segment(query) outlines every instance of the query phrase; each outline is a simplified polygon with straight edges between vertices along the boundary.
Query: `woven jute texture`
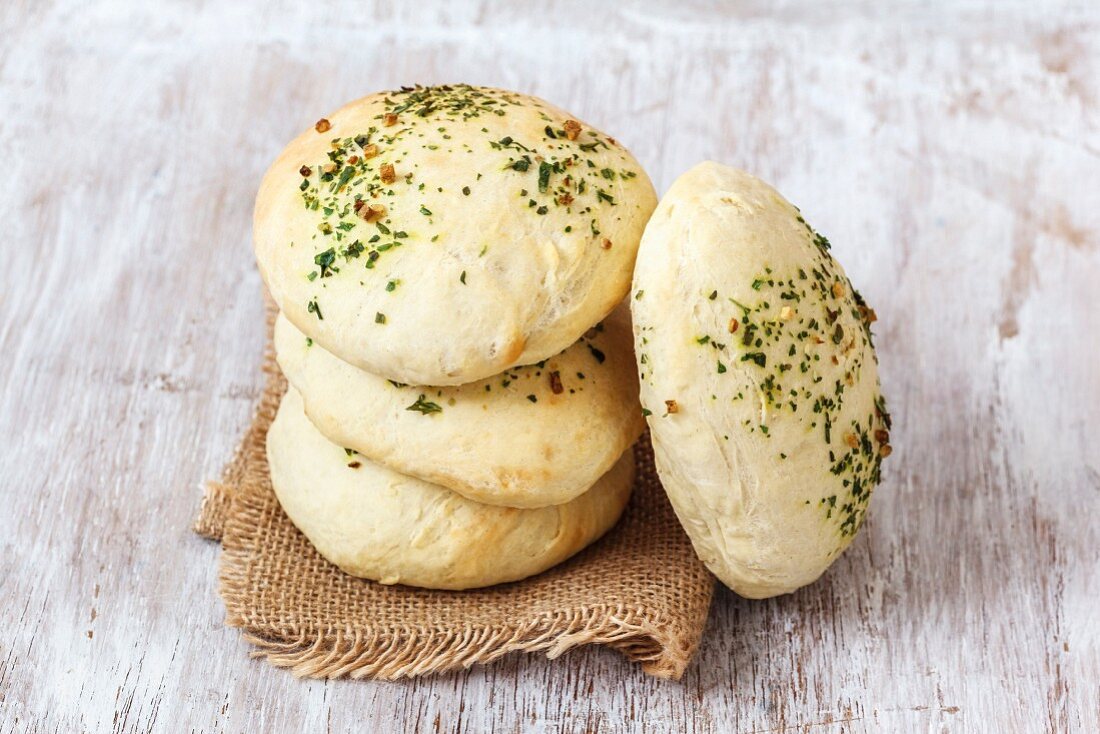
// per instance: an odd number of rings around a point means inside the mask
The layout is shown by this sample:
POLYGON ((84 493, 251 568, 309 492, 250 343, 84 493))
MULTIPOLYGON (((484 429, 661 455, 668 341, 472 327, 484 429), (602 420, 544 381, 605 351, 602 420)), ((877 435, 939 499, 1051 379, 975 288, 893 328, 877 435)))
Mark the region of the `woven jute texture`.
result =
POLYGON ((264 363, 267 383, 253 421, 220 481, 208 483, 194 528, 200 535, 221 541, 220 592, 227 610, 227 625, 240 628, 256 649, 254 654, 302 676, 393 679, 454 670, 493 661, 513 651, 545 652, 551 659, 580 644, 604 644, 619 651, 654 676, 679 679, 697 648, 705 625, 714 582, 693 551, 658 482, 647 437, 635 445, 638 477, 633 497, 620 523, 606 536, 565 563, 530 579, 480 590, 453 592, 384 585, 348 576, 321 557, 281 510, 270 485, 265 450, 266 433, 287 384, 277 368, 269 341, 264 363))

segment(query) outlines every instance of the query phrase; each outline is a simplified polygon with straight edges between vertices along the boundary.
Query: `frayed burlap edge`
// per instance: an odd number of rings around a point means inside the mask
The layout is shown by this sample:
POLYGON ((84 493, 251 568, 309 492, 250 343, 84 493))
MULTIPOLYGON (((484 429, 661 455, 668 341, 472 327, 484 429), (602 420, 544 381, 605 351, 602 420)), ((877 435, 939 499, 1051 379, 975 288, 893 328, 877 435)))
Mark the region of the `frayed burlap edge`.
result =
POLYGON ((230 492, 226 485, 220 482, 209 481, 202 486, 203 492, 200 508, 192 526, 192 530, 199 535, 210 540, 220 541, 226 517, 229 511, 230 501, 230 492))
MULTIPOLYGON (((303 678, 374 678, 387 680, 466 669, 475 664, 488 664, 512 652, 544 652, 551 660, 580 645, 601 644, 619 651, 652 676, 679 680, 697 649, 709 606, 709 593, 694 615, 685 609, 688 619, 664 620, 655 618, 651 610, 594 604, 563 613, 542 616, 518 626, 447 629, 384 629, 370 635, 338 629, 302 629, 294 640, 269 638, 246 631, 243 637, 257 648, 251 654, 303 678), (697 630, 696 634, 675 634, 685 627, 697 630)), ((261 520, 263 507, 246 494, 237 499, 226 522, 220 575, 220 594, 226 602, 228 626, 247 628, 248 620, 233 611, 247 605, 251 592, 247 570, 253 554, 250 544, 240 543, 261 520)))
POLYGON ((684 650, 681 655, 670 654, 670 648, 652 633, 652 620, 647 620, 645 627, 629 622, 634 612, 595 607, 567 618, 546 618, 515 629, 467 628, 461 632, 443 631, 395 636, 389 632, 372 635, 334 633, 316 637, 312 643, 304 632, 295 642, 280 642, 245 633, 244 638, 256 647, 251 656, 265 658, 272 665, 289 670, 298 677, 396 680, 407 677, 450 672, 493 662, 512 652, 544 652, 551 660, 576 647, 588 644, 601 644, 616 649, 641 666, 645 672, 656 677, 679 680, 695 650, 684 650))

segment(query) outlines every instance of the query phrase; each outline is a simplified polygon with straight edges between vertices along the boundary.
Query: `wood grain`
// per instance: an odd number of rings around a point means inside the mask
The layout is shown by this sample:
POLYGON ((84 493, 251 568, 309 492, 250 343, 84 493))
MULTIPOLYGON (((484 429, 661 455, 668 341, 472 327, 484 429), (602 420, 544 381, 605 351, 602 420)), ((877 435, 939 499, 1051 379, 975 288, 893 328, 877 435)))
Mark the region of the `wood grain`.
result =
POLYGON ((0 478, 0 731, 235 731, 392 729, 452 731, 1100 731, 1100 298, 1100 12, 1093 6, 991 2, 882 5, 639 3, 161 3, 10 0, 0 5, 0 478), (247 421, 261 381, 262 308, 249 246, 250 208, 259 176, 284 143, 319 115, 362 93, 403 83, 459 80, 499 85, 540 94, 615 133, 639 156, 661 190, 692 163, 708 157, 756 171, 803 208, 876 309, 884 388, 895 414, 894 451, 863 535, 820 583, 786 598, 754 603, 720 591, 698 659, 680 684, 652 680, 610 652, 586 648, 553 662, 525 656, 461 674, 397 684, 301 681, 252 659, 236 632, 224 628, 215 582, 217 548, 189 532, 200 480, 217 475, 247 421))

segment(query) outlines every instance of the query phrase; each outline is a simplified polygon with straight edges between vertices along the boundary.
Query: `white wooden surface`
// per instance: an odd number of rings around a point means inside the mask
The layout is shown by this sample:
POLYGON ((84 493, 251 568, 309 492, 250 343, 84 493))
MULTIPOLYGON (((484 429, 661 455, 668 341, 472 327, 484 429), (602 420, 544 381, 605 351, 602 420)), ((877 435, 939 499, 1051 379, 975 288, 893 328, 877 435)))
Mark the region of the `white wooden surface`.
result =
POLYGON ((289 731, 405 728, 450 731, 1100 731, 1100 9, 1015 2, 861 4, 847 8, 811 3, 517 3, 101 2, 5 0, 0 15, 0 731, 289 731), (260 384, 261 301, 249 247, 250 207, 260 173, 286 140, 328 110, 367 91, 415 82, 470 81, 533 91, 606 128, 633 148, 662 191, 678 173, 705 156, 754 170, 784 191, 831 240, 853 279, 876 308, 884 387, 895 415, 894 450, 863 535, 821 583, 787 598, 753 603, 719 592, 698 659, 680 684, 648 679, 611 652, 587 648, 554 662, 525 656, 453 676, 399 683, 300 681, 248 658, 248 646, 224 626, 215 584, 217 548, 189 533, 201 479, 216 476, 248 418, 260 384))

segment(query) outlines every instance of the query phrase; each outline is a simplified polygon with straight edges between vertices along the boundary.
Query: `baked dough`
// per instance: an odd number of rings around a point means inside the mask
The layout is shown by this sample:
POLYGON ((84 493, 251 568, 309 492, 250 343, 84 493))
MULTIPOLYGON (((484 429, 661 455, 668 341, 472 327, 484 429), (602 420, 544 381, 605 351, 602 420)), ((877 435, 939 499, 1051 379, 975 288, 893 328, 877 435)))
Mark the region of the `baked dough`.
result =
POLYGON ((643 429, 628 307, 622 306, 563 353, 535 365, 513 368, 498 376, 461 386, 434 388, 404 386, 366 372, 340 360, 303 335, 281 315, 275 325, 275 346, 282 371, 303 397, 306 413, 320 432, 334 442, 401 473, 439 484, 482 503, 529 508, 569 502, 592 486, 639 436, 643 429))
POLYGON ((410 88, 372 95, 348 104, 292 141, 269 169, 260 186, 254 214, 254 245, 259 269, 275 301, 294 325, 338 357, 374 374, 407 384, 456 385, 483 379, 517 365, 534 363, 561 352, 610 312, 627 294, 641 232, 657 201, 651 183, 637 161, 616 141, 541 99, 496 89, 458 85, 410 88))
POLYGON ((629 450, 592 488, 569 503, 538 509, 517 509, 479 504, 441 487, 394 472, 327 441, 304 415, 301 397, 292 387, 286 394, 267 436, 267 452, 273 489, 288 516, 324 557, 349 574, 385 583, 444 589, 467 589, 518 580, 540 572, 572 556, 605 533, 617 521, 630 496, 634 471, 633 454, 629 450))
POLYGON ((659 476, 701 559, 726 585, 743 596, 759 598, 790 592, 817 579, 851 541, 862 524, 870 494, 879 480, 881 458, 889 453, 889 419, 881 395, 869 324, 875 318, 829 252, 829 242, 805 223, 798 211, 770 186, 746 173, 706 161, 676 180, 649 222, 640 247, 631 300, 643 406, 647 409, 659 476))

